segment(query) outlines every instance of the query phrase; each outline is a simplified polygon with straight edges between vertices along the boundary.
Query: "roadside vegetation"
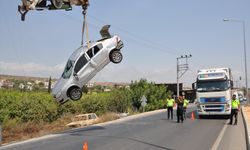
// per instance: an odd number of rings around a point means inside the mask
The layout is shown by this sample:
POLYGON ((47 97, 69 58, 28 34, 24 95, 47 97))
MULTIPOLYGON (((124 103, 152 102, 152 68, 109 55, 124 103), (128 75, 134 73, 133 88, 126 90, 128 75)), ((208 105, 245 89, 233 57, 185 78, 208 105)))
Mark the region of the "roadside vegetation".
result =
POLYGON ((25 92, 18 90, 0 89, 0 121, 3 131, 3 143, 30 138, 66 129, 65 124, 69 123, 74 115, 85 113, 95 113, 101 118, 101 122, 117 119, 117 117, 113 114, 122 113, 127 113, 131 114, 143 111, 140 100, 144 94, 147 99, 147 104, 144 110, 149 111, 164 108, 164 101, 171 93, 166 91, 166 87, 147 82, 144 78, 139 81, 131 82, 130 88, 116 88, 109 92, 90 92, 84 95, 80 101, 70 101, 62 105, 57 104, 49 93, 43 91, 29 92, 25 92))

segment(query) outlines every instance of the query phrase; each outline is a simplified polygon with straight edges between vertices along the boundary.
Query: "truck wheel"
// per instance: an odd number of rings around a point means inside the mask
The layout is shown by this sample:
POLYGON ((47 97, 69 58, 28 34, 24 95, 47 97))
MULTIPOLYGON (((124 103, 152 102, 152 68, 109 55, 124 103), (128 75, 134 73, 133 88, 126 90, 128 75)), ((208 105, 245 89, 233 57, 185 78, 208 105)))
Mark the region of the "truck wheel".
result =
POLYGON ((110 57, 110 61, 116 64, 120 63, 122 61, 123 57, 121 52, 117 50, 113 50, 112 52, 111 50, 110 57))
POLYGON ((203 119, 205 117, 203 115, 199 115, 199 119, 203 119))
POLYGON ((51 3, 56 7, 54 8, 60 9, 63 5, 63 0, 51 0, 51 3))
POLYGON ((71 100, 75 101, 80 99, 82 97, 82 93, 80 89, 81 88, 73 87, 75 88, 71 88, 69 92, 69 96, 71 100))

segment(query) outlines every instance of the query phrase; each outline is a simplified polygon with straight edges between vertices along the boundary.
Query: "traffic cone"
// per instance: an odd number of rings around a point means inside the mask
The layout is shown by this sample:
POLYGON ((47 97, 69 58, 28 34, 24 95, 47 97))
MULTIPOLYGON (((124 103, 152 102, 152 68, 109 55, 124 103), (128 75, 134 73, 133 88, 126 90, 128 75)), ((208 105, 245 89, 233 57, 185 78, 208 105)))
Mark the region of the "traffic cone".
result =
POLYGON ((88 146, 87 142, 84 142, 83 147, 83 149, 81 150, 88 150, 88 146))
POLYGON ((191 115, 191 120, 195 120, 194 113, 193 111, 191 115))

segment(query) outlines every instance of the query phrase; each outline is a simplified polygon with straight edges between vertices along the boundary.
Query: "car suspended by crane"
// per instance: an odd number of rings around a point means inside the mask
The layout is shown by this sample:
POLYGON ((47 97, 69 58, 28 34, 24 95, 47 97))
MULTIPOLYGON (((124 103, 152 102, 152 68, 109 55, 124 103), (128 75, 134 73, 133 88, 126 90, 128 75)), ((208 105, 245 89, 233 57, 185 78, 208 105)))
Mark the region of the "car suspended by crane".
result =
POLYGON ((18 10, 21 15, 21 20, 24 21, 25 19, 25 17, 28 11, 33 10, 42 10, 46 9, 51 10, 55 10, 62 9, 67 11, 72 10, 72 6, 74 5, 78 6, 82 6, 83 10, 86 11, 88 6, 89 6, 89 0, 22 0, 22 4, 18 6, 18 10))
POLYGON ((121 62, 123 58, 121 51, 123 47, 123 43, 120 37, 116 35, 112 36, 109 32, 110 25, 104 25, 100 31, 102 38, 95 42, 89 42, 85 44, 80 46, 77 50, 75 50, 69 58, 67 62, 64 70, 61 76, 57 81, 53 88, 52 93, 53 96, 58 103, 62 104, 66 102, 70 99, 74 101, 79 100, 82 96, 82 90, 85 84, 86 84, 99 72, 106 66, 111 62, 117 64, 121 62))

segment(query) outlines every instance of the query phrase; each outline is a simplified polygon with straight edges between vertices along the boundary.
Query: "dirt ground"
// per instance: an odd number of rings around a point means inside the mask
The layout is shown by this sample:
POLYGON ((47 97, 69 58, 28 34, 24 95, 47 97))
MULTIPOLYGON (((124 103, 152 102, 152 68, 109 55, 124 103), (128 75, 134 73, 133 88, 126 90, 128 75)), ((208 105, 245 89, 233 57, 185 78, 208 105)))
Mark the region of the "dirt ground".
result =
MULTIPOLYGON (((32 138, 38 137, 54 133, 66 130, 71 128, 64 126, 67 124, 72 121, 72 119, 74 115, 68 115, 64 117, 63 117, 52 123, 39 123, 41 124, 30 122, 21 124, 13 127, 5 128, 2 132, 2 144, 4 144, 21 141, 26 140, 32 138)), ((99 120, 96 122, 94 123, 100 123, 118 119, 119 118, 117 114, 116 113, 108 112, 99 117, 99 120)))

